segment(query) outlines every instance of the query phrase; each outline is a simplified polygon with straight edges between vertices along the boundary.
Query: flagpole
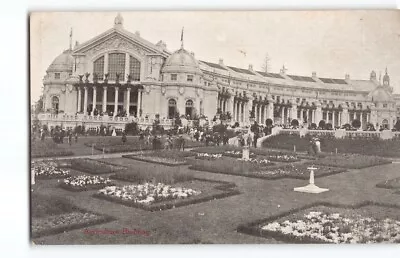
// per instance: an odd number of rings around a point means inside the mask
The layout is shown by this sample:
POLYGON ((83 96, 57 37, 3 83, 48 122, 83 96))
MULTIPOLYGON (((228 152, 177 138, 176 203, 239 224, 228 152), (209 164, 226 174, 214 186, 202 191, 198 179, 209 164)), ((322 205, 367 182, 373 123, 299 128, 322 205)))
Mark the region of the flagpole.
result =
POLYGON ((183 35, 184 31, 184 27, 182 27, 181 36, 181 49, 185 48, 184 47, 183 35))

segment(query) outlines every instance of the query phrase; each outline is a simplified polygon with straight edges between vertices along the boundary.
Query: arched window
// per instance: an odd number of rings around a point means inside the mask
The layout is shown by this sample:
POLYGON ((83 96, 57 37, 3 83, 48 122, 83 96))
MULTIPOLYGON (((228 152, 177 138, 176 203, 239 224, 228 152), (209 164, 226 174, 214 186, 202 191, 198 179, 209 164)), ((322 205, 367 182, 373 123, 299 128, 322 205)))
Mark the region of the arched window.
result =
POLYGON ((101 57, 95 60, 93 64, 93 74, 96 74, 99 81, 104 79, 104 56, 101 56, 101 57))
POLYGON ((129 72, 129 73, 132 77, 132 81, 140 81, 140 71, 141 65, 139 61, 140 60, 138 60, 132 56, 130 56, 130 62, 129 67, 130 65, 129 72))
POLYGON ((168 117, 169 119, 173 119, 175 117, 176 113, 176 100, 172 99, 171 98, 168 102, 168 117))
POLYGON ((193 115, 193 101, 191 100, 187 100, 185 104, 185 115, 190 117, 188 118, 191 119, 193 115))
POLYGON ((52 99, 52 109, 56 112, 58 112, 59 108, 59 98, 57 96, 53 96, 52 99))
POLYGON ((119 80, 122 81, 124 80, 125 76, 125 54, 123 53, 110 53, 109 56, 108 69, 109 77, 107 77, 111 80, 115 80, 116 78, 116 73, 119 73, 120 75, 119 80))

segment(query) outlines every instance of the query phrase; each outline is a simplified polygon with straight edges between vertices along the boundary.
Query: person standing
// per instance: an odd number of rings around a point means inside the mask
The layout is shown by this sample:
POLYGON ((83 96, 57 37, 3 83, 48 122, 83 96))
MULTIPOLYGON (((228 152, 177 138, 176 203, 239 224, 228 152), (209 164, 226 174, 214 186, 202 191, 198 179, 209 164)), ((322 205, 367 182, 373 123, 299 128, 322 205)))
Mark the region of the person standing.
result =
POLYGON ((78 143, 78 134, 79 133, 75 132, 75 143, 78 143))
POLYGON ((68 140, 70 147, 72 144, 72 133, 73 132, 69 131, 68 136, 68 140))

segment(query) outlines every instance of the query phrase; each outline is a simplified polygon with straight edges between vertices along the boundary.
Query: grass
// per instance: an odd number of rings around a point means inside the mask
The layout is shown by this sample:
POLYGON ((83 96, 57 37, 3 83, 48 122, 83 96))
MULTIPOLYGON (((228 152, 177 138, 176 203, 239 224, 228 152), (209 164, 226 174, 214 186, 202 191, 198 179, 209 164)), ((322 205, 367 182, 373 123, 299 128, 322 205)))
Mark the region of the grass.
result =
MULTIPOLYGON (((126 142, 122 143, 121 137, 105 137, 103 138, 98 138, 94 140, 89 141, 84 144, 89 147, 93 145, 96 150, 102 151, 104 147, 104 152, 107 153, 130 152, 145 150, 153 150, 152 142, 146 145, 145 140, 140 140, 139 137, 128 137, 126 142)), ((185 139, 185 148, 200 147, 206 145, 202 142, 192 141, 185 139)), ((176 135, 173 139, 173 147, 176 148, 178 147, 176 135)), ((163 149, 164 145, 167 138, 165 137, 161 137, 161 145, 163 149)))
POLYGON ((110 179, 125 181, 141 184, 148 182, 150 183, 176 184, 174 183, 189 181, 193 179, 192 175, 186 172, 180 170, 170 169, 158 169, 152 170, 132 169, 128 170, 130 171, 121 172, 111 176, 110 179))
POLYGON ((372 156, 367 156, 355 154, 339 154, 335 155, 328 155, 325 157, 317 160, 312 163, 314 164, 326 166, 339 167, 351 169, 358 169, 370 167, 380 165, 391 163, 392 162, 380 157, 372 156))
POLYGON ((119 166, 114 165, 105 163, 98 160, 88 159, 73 159, 75 160, 71 160, 71 166, 73 169, 83 171, 92 174, 102 174, 113 173, 121 171, 126 169, 126 168, 119 166))
POLYGON ((46 157, 65 156, 69 156, 73 155, 73 152, 69 150, 66 150, 60 147, 55 143, 51 141, 31 141, 31 157, 33 158, 46 157))
MULTIPOLYGON (((330 152, 335 153, 337 148, 338 153, 353 153, 367 155, 387 157, 400 157, 400 141, 398 140, 365 139, 343 139, 321 138, 321 150, 324 152, 330 152)), ((298 135, 286 135, 278 135, 270 137, 263 142, 263 147, 292 150, 294 145, 298 151, 308 151, 310 147, 309 140, 306 138, 302 138, 298 135)))
POLYGON ((376 187, 388 189, 395 189, 400 190, 400 177, 397 178, 389 179, 378 183, 376 186, 376 187))
POLYGON ((73 203, 64 198, 56 196, 47 196, 43 194, 39 194, 34 192, 31 196, 31 216, 34 218, 39 218, 53 215, 57 215, 65 213, 73 212, 77 210, 73 203))

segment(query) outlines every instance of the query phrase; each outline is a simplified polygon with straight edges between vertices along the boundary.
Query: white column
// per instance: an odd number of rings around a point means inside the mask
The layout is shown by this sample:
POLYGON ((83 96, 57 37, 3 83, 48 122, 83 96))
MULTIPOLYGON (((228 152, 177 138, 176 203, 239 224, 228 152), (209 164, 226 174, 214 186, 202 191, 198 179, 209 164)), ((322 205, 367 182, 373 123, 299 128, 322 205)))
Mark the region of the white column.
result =
POLYGON ((77 112, 81 112, 81 88, 82 87, 78 86, 78 101, 77 105, 78 103, 77 108, 77 112))
POLYGON ((130 56, 127 52, 126 54, 125 61, 125 70, 124 81, 127 81, 127 75, 129 75, 130 71, 130 56))
POLYGON ((113 116, 115 117, 117 115, 118 109, 118 87, 115 87, 115 94, 114 107, 114 111, 113 116))
POLYGON ((141 108, 141 99, 142 101, 141 97, 142 93, 141 95, 141 91, 142 90, 138 89, 138 95, 137 100, 138 98, 137 105, 137 117, 139 117, 141 108))
POLYGON ((108 53, 105 53, 104 58, 104 74, 108 73, 108 69, 109 57, 108 53))
POLYGON ((87 112, 87 103, 88 93, 86 85, 84 88, 84 105, 83 110, 84 108, 84 113, 86 116, 87 112))
POLYGON ((129 115, 130 107, 130 98, 131 88, 128 87, 127 90, 126 105, 126 109, 127 115, 129 118, 130 113, 129 115))
POLYGON ((102 108, 102 112, 104 113, 106 112, 107 104, 107 86, 104 86, 103 89, 103 99, 102 108))
POLYGON ((232 111, 232 115, 231 113, 233 121, 236 121, 236 103, 233 99, 232 102, 232 106, 233 104, 232 111))
POLYGON ((94 113, 94 111, 96 107, 97 98, 96 94, 97 96, 97 90, 95 86, 93 86, 93 97, 92 112, 91 112, 93 117, 94 113))
POLYGON ((281 110, 281 122, 283 125, 285 120, 284 119, 284 111, 285 113, 284 109, 285 109, 282 105, 281 110))

